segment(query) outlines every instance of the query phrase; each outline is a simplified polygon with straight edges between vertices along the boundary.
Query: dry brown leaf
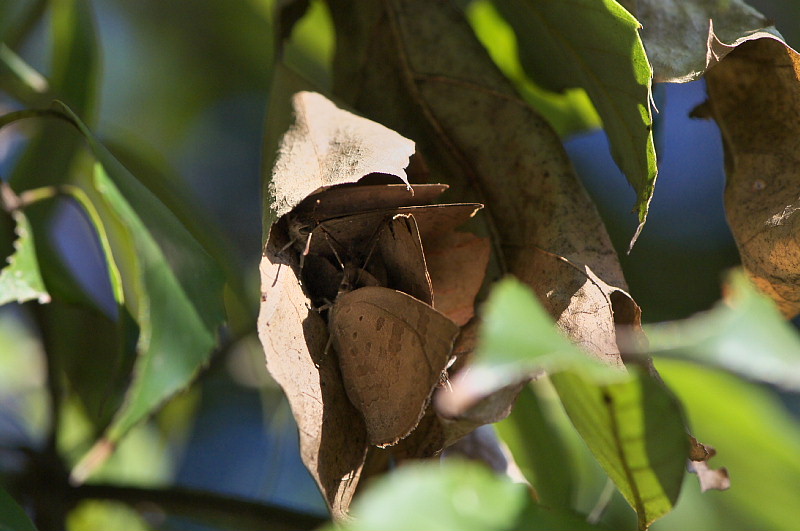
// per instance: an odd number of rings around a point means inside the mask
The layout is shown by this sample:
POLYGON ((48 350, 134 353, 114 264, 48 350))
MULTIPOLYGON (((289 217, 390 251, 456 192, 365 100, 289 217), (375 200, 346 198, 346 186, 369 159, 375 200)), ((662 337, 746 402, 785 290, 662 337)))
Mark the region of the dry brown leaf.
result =
POLYGON ((620 362, 615 340, 611 293, 626 288, 616 254, 595 208, 578 181, 560 141, 548 124, 519 98, 480 45, 460 13, 447 3, 422 0, 329 1, 337 31, 337 52, 335 58, 335 91, 357 110, 415 139, 437 181, 449 182, 461 200, 475 200, 488 205, 484 231, 493 235, 502 252, 495 258, 505 263, 507 271, 525 279, 541 294, 548 294, 555 318, 577 343, 596 349, 595 354, 615 364, 620 362), (533 274, 532 260, 539 251, 566 258, 577 267, 565 268, 560 276, 542 279, 533 274))
POLYGON ((332 185, 355 182, 367 175, 374 173, 393 175, 408 183, 405 170, 414 151, 414 142, 379 124, 338 108, 324 96, 311 92, 299 92, 293 97, 294 125, 283 135, 267 189, 269 209, 273 215, 273 221, 288 213, 304 199, 320 188, 332 185))
POLYGON ((338 355, 344 386, 351 401, 364 417, 371 445, 384 446, 395 444, 416 428, 425 411, 432 392, 449 362, 454 341, 459 329, 454 323, 428 305, 402 292, 382 287, 365 287, 340 296, 333 307, 329 318, 332 343, 338 355))
MULTIPOLYGON (((407 147, 414 144, 378 125, 338 109, 317 94, 300 93, 294 97, 295 122, 283 138, 268 187, 269 211, 265 218, 272 221, 262 263, 262 301, 258 327, 270 372, 286 393, 299 428, 302 459, 317 482, 336 519, 344 518, 362 474, 381 473, 389 455, 423 457, 440 453, 444 439, 436 434, 439 424, 428 405, 449 364, 459 327, 432 307, 433 293, 423 245, 440 245, 454 240, 449 233, 473 216, 481 204, 428 204, 446 190, 446 185, 385 185, 388 174, 406 178, 402 165, 408 163, 407 147), (427 449, 413 442, 391 453, 379 452, 371 445, 393 445, 411 433, 417 441, 428 440, 427 449), (427 410, 431 428, 415 429, 427 410), (379 151, 383 149, 396 151, 387 161, 379 151)), ((443 295, 470 308, 481 283, 485 256, 470 274, 469 293, 443 295)))
MULTIPOLYGON (((413 142, 380 125, 337 108, 321 95, 301 91, 293 97, 295 123, 281 139, 280 148, 267 186, 266 225, 269 234, 260 266, 262 293, 258 327, 269 370, 286 394, 299 430, 302 459, 319 486, 334 518, 344 518, 355 491, 368 450, 366 428, 360 415, 347 398, 335 355, 325 354, 328 332, 323 318, 309 307, 308 299, 298 281, 300 274, 297 256, 291 252, 291 240, 285 223, 274 223, 319 189, 355 182, 374 172, 406 179, 405 169, 414 150, 413 142)), ((332 284, 335 297, 341 273, 326 268, 322 259, 312 265, 322 283, 332 284)), ((405 195, 411 198, 398 204, 413 204, 414 190, 402 185, 381 193, 379 197, 405 195), (398 187, 406 190, 397 194, 398 187)), ((435 196, 442 191, 440 187, 430 190, 435 196)), ((316 203, 309 204, 312 211, 316 203)))
POLYGON ((709 97, 709 110, 721 129, 725 145, 727 182, 725 193, 726 213, 745 268, 752 280, 768 295, 773 298, 785 316, 790 318, 800 314, 800 54, 775 39, 760 39, 742 44, 706 75, 709 97))
POLYGON ((690 445, 691 449, 689 465, 689 470, 697 475, 700 482, 702 492, 709 490, 725 490, 730 487, 731 482, 726 468, 712 469, 707 462, 716 454, 716 450, 712 447, 703 444, 697 441, 694 437, 690 436, 690 445))
POLYGON ((289 401, 299 432, 301 457, 319 486, 335 519, 345 516, 356 487, 367 452, 366 429, 360 416, 349 401, 342 385, 335 356, 325 353, 328 335, 325 323, 318 313, 306 307, 306 297, 299 284, 291 263, 281 258, 280 249, 286 244, 273 234, 261 262, 262 296, 258 327, 259 337, 264 348, 269 372, 283 389, 289 401))

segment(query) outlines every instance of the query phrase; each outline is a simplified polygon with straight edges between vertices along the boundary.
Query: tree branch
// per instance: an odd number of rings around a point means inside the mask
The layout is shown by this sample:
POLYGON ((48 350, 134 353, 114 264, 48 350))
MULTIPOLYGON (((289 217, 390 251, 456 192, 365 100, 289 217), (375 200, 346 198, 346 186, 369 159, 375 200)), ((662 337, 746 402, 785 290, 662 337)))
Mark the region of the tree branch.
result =
POLYGON ((95 484, 87 484, 69 488, 67 495, 73 503, 88 499, 116 500, 126 503, 143 513, 148 512, 148 506, 155 506, 169 514, 182 516, 221 526, 226 529, 236 529, 242 531, 304 531, 314 529, 325 523, 328 519, 315 515, 295 511, 274 505, 203 491, 181 488, 142 488, 95 484))

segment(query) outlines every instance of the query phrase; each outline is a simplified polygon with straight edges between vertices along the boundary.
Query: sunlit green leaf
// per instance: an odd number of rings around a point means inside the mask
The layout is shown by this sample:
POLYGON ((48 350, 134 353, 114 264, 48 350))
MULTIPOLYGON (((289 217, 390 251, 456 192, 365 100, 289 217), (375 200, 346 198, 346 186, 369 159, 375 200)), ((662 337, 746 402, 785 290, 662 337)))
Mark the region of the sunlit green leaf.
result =
POLYGON ((506 478, 496 476, 482 465, 454 460, 448 460, 441 463, 422 463, 406 465, 372 484, 355 503, 352 508, 353 520, 344 524, 343 528, 349 531, 372 530, 397 530, 422 529, 434 531, 454 530, 463 531, 478 530, 485 531, 514 529, 537 530, 573 530, 596 529, 578 515, 565 511, 547 510, 534 504, 525 486, 511 482, 506 478))
POLYGON ((663 385, 636 367, 631 367, 627 372, 605 366, 593 360, 562 336, 530 290, 516 280, 506 279, 497 285, 484 307, 484 324, 473 366, 464 378, 456 381, 456 392, 465 384, 477 389, 479 394, 487 394, 509 382, 546 369, 573 424, 596 458, 637 513, 640 527, 645 528, 670 510, 677 500, 688 456, 689 446, 680 405, 663 385))
POLYGON ((223 313, 221 293, 223 278, 218 266, 175 217, 100 144, 82 122, 67 107, 60 110, 83 134, 97 159, 93 173, 81 183, 101 221, 99 231, 107 238, 110 253, 107 257, 120 271, 124 304, 139 326, 138 357, 124 406, 118 413, 106 434, 106 439, 112 443, 123 436, 132 426, 151 413, 173 394, 186 386, 209 357, 223 313))
POLYGON ((624 373, 597 362, 575 347, 556 327, 552 319, 529 288, 510 276, 496 284, 492 293, 483 308, 483 323, 478 345, 471 369, 465 376, 465 382, 475 393, 486 395, 509 384, 543 370, 556 371, 579 367, 601 379, 617 380, 626 378, 624 373))
POLYGON ((680 321, 650 325, 646 329, 650 344, 649 349, 655 357, 667 357, 685 359, 720 368, 736 373, 745 378, 767 383, 795 391, 800 391, 800 338, 791 325, 787 323, 772 301, 757 290, 740 270, 729 277, 726 301, 719 304, 711 311, 680 321))
POLYGON ((0 489, 0 531, 36 531, 36 528, 20 506, 16 502, 1 486, 0 489))
POLYGON ((593 382, 577 372, 567 371, 551 375, 551 379, 572 422, 596 458, 637 513, 639 528, 644 530, 657 519, 668 513, 676 503, 680 491, 686 461, 689 456, 689 446, 680 405, 663 385, 638 368, 633 367, 628 369, 632 377, 626 381, 604 385, 593 382))
POLYGON ((710 463, 715 467, 726 467, 731 475, 732 486, 728 491, 701 493, 696 478, 690 476, 679 503, 674 512, 656 524, 660 530, 700 529, 704 520, 714 523, 705 529, 773 530, 790 531, 797 528, 797 507, 796 500, 800 499, 800 424, 787 408, 785 403, 767 388, 746 381, 737 376, 678 360, 658 359, 657 367, 667 383, 685 405, 694 436, 716 448, 717 454, 710 463))
POLYGON ((332 23, 328 7, 325 2, 317 0, 312 2, 303 17, 293 24, 291 39, 286 42, 282 54, 282 61, 286 64, 297 70, 319 87, 329 89, 331 85, 331 61, 334 49, 334 36, 332 23))
POLYGON ((84 531, 103 531, 113 529, 124 529, 128 531, 148 531, 152 529, 137 511, 129 505, 119 502, 100 500, 87 500, 78 505, 74 510, 69 513, 67 520, 68 529, 84 531))
POLYGON ((494 0, 495 5, 515 30, 519 43, 519 52, 522 65, 534 81, 548 89, 558 91, 579 86, 586 90, 600 115, 609 138, 614 159, 636 191, 639 226, 634 240, 644 226, 657 175, 656 157, 652 132, 652 116, 650 108, 652 71, 638 32, 640 26, 637 20, 614 0, 494 0))
POLYGON ((16 225, 15 232, 17 236, 14 246, 14 253, 7 258, 8 264, 0 272, 0 306, 9 302, 24 302, 30 300, 37 300, 43 303, 50 301, 50 297, 42 279, 35 249, 33 232, 27 218, 22 211, 18 210, 11 213, 16 225))
POLYGON ((520 93, 539 113, 543 115, 562 137, 590 129, 602 127, 602 122, 584 89, 566 89, 563 94, 546 90, 534 84, 526 75, 519 61, 517 46, 517 38, 510 26, 497 12, 489 0, 475 0, 468 5, 467 14, 476 34, 502 72, 513 82, 520 93))

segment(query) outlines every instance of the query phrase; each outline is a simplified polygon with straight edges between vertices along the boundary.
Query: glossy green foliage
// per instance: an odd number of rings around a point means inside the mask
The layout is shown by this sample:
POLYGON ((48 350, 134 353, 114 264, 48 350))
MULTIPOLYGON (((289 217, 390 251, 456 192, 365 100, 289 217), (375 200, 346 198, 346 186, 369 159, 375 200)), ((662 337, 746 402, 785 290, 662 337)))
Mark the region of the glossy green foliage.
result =
POLYGON ((615 0, 583 0, 566 2, 561 0, 495 0, 495 5, 514 29, 518 39, 520 60, 525 70, 535 82, 550 90, 559 91, 574 87, 584 88, 597 109, 609 138, 614 158, 637 193, 636 209, 640 223, 637 235, 645 223, 657 176, 656 156, 652 131, 651 94, 652 72, 639 32, 639 22, 615 0))
POLYGON ((729 371, 750 380, 766 383, 795 392, 800 391, 800 338, 795 330, 782 316, 772 301, 756 289, 740 270, 729 276, 726 301, 720 303, 711 311, 697 315, 688 320, 652 325, 647 327, 651 353, 656 356, 688 360, 729 371))
POLYGON ((528 490, 524 485, 497 476, 480 464, 454 460, 440 464, 424 463, 407 465, 373 485, 353 507, 354 520, 345 524, 343 528, 352 531, 364 531, 377 528, 389 530, 426 529, 438 531, 518 530, 589 530, 602 528, 588 524, 578 515, 565 510, 547 509, 534 503, 528 490))
MULTIPOLYGON (((600 365, 573 346, 558 332, 531 292, 516 280, 506 279, 498 285, 487 303, 484 313, 485 323, 477 357, 478 381, 493 382, 498 389, 512 378, 546 369, 573 424, 596 458, 637 513, 640 528, 645 528, 670 511, 678 498, 689 448, 681 408, 669 390, 647 373, 632 366, 626 373, 600 365)), ((525 444, 516 444, 517 448, 536 447, 537 439, 532 433, 525 444)), ((492 389, 488 386, 480 390, 488 394, 492 389)), ((542 422, 534 414, 530 422, 542 422)))
POLYGON ((42 279, 34 244, 34 236, 29 221, 22 211, 17 211, 12 214, 15 225, 15 231, 17 238, 14 243, 14 253, 7 258, 8 265, 0 270, 0 305, 10 302, 17 302, 21 303, 30 300, 37 300, 43 303, 48 302, 50 298, 42 279))
POLYGON ((4 489, 0 488, 0 531, 36 531, 36 528, 22 509, 4 489))

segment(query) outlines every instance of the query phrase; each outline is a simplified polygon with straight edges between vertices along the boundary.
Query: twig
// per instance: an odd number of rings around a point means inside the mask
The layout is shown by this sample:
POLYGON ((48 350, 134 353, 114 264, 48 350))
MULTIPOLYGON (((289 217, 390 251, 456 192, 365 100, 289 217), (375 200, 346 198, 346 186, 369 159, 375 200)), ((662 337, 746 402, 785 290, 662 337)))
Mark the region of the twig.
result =
POLYGON ((226 529, 272 531, 302 531, 314 529, 328 521, 322 517, 260 502, 256 502, 209 492, 175 487, 169 488, 142 488, 95 484, 86 484, 68 489, 67 495, 73 503, 88 499, 116 500, 126 503, 143 513, 152 512, 154 508, 159 509, 165 513, 187 517, 207 523, 217 523, 226 529))

